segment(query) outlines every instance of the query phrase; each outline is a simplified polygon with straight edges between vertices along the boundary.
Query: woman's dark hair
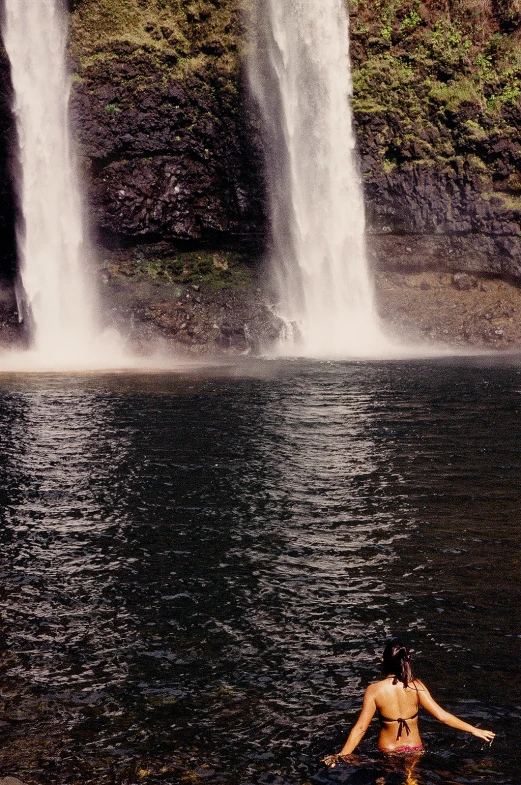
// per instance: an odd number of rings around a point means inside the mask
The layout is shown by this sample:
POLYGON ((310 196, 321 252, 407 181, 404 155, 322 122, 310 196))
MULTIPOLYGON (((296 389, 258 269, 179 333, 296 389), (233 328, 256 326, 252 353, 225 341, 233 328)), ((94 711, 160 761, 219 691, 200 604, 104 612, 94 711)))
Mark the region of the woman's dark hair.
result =
POLYGON ((396 684, 398 681, 402 682, 405 689, 414 679, 411 664, 411 656, 409 650, 401 640, 397 639, 392 639, 385 647, 383 654, 383 666, 384 674, 388 676, 392 675, 395 677, 392 684, 396 684))

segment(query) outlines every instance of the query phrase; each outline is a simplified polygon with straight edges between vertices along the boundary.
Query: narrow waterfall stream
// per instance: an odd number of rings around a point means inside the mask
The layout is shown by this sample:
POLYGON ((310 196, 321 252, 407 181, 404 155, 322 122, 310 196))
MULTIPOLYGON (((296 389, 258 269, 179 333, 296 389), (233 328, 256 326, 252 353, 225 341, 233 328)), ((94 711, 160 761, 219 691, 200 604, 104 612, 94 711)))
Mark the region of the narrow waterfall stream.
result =
POLYGON ((67 71, 65 54, 67 35, 65 15, 62 0, 5 0, 4 41, 11 65, 19 154, 19 170, 18 185, 21 216, 18 228, 18 239, 21 279, 25 304, 23 316, 31 325, 32 348, 38 361, 49 365, 75 363, 98 353, 95 348, 95 299, 92 285, 87 276, 88 246, 83 225, 81 200, 75 161, 69 130, 68 109, 71 81, 67 71))
POLYGON ((355 152, 355 139, 350 102, 352 91, 349 54, 348 18, 343 0, 259 0, 253 23, 253 39, 249 67, 251 90, 261 113, 264 131, 272 235, 271 262, 277 313, 288 326, 280 346, 281 353, 315 356, 369 356, 385 353, 389 343, 380 331, 374 310, 372 286, 368 270, 364 237, 365 223, 363 197, 355 152))

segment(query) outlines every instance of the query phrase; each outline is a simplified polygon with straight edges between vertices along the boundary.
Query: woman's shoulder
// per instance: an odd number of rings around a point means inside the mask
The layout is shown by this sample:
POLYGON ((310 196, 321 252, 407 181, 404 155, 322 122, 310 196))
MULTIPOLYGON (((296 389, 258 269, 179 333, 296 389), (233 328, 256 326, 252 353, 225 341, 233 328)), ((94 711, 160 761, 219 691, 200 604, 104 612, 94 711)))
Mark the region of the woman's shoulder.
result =
MULTIPOLYGON (((375 694, 383 689, 386 689, 395 683, 388 676, 386 678, 370 683, 366 689, 367 695, 375 694)), ((425 692, 429 692, 424 682, 416 678, 408 683, 407 689, 425 692)))
POLYGON ((375 682, 370 683, 366 688, 365 695, 369 697, 374 696, 381 688, 385 681, 380 680, 375 682))
MULTIPOLYGON (((367 691, 375 692, 380 690, 390 685, 395 683, 390 677, 386 677, 386 678, 373 682, 367 687, 367 691)), ((426 685, 419 679, 415 678, 408 683, 408 689, 418 690, 423 691, 427 691, 426 685)))
POLYGON ((374 689, 372 690, 379 688, 389 682, 388 678, 382 678, 384 679, 379 679, 375 681, 370 683, 367 689, 374 689))
POLYGON ((383 690, 386 689, 391 682, 389 679, 380 679, 380 680, 370 683, 365 692, 370 695, 374 695, 383 690))
POLYGON ((415 678, 408 684, 408 688, 418 690, 416 691, 428 692, 427 688, 423 681, 419 679, 415 678))

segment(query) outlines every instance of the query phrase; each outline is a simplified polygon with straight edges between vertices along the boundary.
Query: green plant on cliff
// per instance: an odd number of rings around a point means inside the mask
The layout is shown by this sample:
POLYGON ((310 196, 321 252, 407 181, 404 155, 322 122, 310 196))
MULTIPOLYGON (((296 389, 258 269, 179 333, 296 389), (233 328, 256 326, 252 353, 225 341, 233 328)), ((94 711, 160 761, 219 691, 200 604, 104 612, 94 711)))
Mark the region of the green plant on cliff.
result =
POLYGON ((151 56, 161 58, 163 64, 166 56, 170 68, 181 73, 201 69, 208 61, 218 59, 222 69, 237 70, 237 52, 241 38, 241 24, 239 4, 228 0, 216 2, 203 0, 110 0, 81 0, 71 15, 71 52, 81 66, 85 67, 94 60, 118 55, 122 44, 128 51, 141 49, 151 56))
POLYGON ((375 128, 373 139, 361 135, 362 146, 367 148, 376 168, 388 173, 412 160, 432 161, 444 166, 458 155, 474 161, 471 177, 501 180, 509 177, 512 163, 496 171, 496 164, 485 152, 498 136, 517 139, 521 104, 521 49, 519 45, 520 17, 517 34, 513 28, 509 31, 502 20, 501 0, 453 0, 449 3, 432 0, 356 0, 356 31, 352 44, 354 97, 353 107, 361 128, 375 128))
POLYGON ((169 256, 148 256, 141 253, 136 254, 133 264, 133 275, 140 279, 147 278, 166 281, 175 286, 182 284, 190 284, 213 290, 228 289, 248 289, 254 285, 254 280, 251 265, 246 264, 241 254, 224 251, 213 251, 197 250, 182 252, 169 256))
POLYGON ((493 73, 494 67, 493 57, 491 53, 485 51, 478 53, 475 60, 476 72, 480 81, 487 81, 493 73))
POLYGON ((487 103, 489 110, 493 111, 499 111, 503 105, 514 106, 518 104, 521 94, 521 81, 516 77, 503 86, 496 92, 488 96, 487 103))
POLYGON ((354 72, 353 77, 354 92, 353 103, 356 112, 379 111, 400 102, 402 108, 409 103, 409 99, 416 95, 411 88, 415 81, 414 69, 411 64, 388 54, 374 56, 359 69, 354 72), (397 101, 397 94, 400 95, 401 100, 397 101), (381 86, 385 84, 385 91, 381 86))
POLYGON ((447 19, 442 18, 435 23, 430 33, 428 40, 430 47, 430 52, 434 59, 441 63, 453 65, 463 65, 472 47, 472 41, 464 33, 458 25, 447 19))
POLYGON ((422 21, 421 17, 416 9, 412 9, 408 15, 404 18, 399 28, 401 32, 409 32, 414 30, 421 25, 422 21))
POLYGON ((521 57, 519 52, 510 48, 508 38, 497 32, 492 37, 484 49, 478 53, 475 60, 476 76, 481 88, 486 96, 488 109, 492 112, 499 111, 502 105, 514 106, 518 103, 520 96, 521 57))
POLYGON ((384 40, 389 41, 391 40, 392 32, 392 24, 389 20, 384 26, 381 30, 381 36, 384 40))
POLYGON ((505 76, 509 81, 502 89, 500 95, 502 103, 504 103, 513 106, 518 104, 521 93, 521 84, 520 77, 512 71, 508 72, 505 72, 505 76))
POLYGON ((440 105, 452 112, 457 112, 458 108, 464 103, 471 104, 484 108, 485 104, 483 97, 478 88, 473 80, 467 78, 447 83, 434 83, 431 88, 428 95, 430 101, 435 104, 440 105))
POLYGON ((482 142, 486 140, 488 136, 487 131, 477 122, 473 120, 469 119, 464 122, 467 133, 469 139, 476 142, 482 142))

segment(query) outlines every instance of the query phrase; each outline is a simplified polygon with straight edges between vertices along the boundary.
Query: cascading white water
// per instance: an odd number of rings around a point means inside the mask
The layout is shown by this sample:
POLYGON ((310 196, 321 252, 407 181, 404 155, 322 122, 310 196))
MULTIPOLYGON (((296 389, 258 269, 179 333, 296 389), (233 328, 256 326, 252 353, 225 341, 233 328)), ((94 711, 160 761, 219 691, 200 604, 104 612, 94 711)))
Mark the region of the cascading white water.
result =
POLYGON ((261 112, 266 146, 266 162, 272 234, 271 263, 277 302, 276 311, 288 328, 279 348, 284 353, 317 356, 362 356, 382 354, 390 344, 382 334, 374 311, 372 285, 367 266, 364 235, 365 226, 363 196, 357 167, 350 97, 352 93, 349 52, 348 18, 343 0, 256 0, 249 70, 251 89, 261 112))
POLYGON ((67 33, 64 9, 60 0, 5 0, 3 39, 10 61, 15 100, 14 105, 19 146, 19 196, 22 218, 18 231, 20 266, 26 309, 24 316, 32 322, 34 355, 43 363, 52 365, 83 364, 92 356, 99 356, 95 343, 94 309, 95 299, 86 268, 88 251, 82 219, 82 208, 75 161, 69 130, 68 108, 71 82, 66 66, 66 47, 67 33))

